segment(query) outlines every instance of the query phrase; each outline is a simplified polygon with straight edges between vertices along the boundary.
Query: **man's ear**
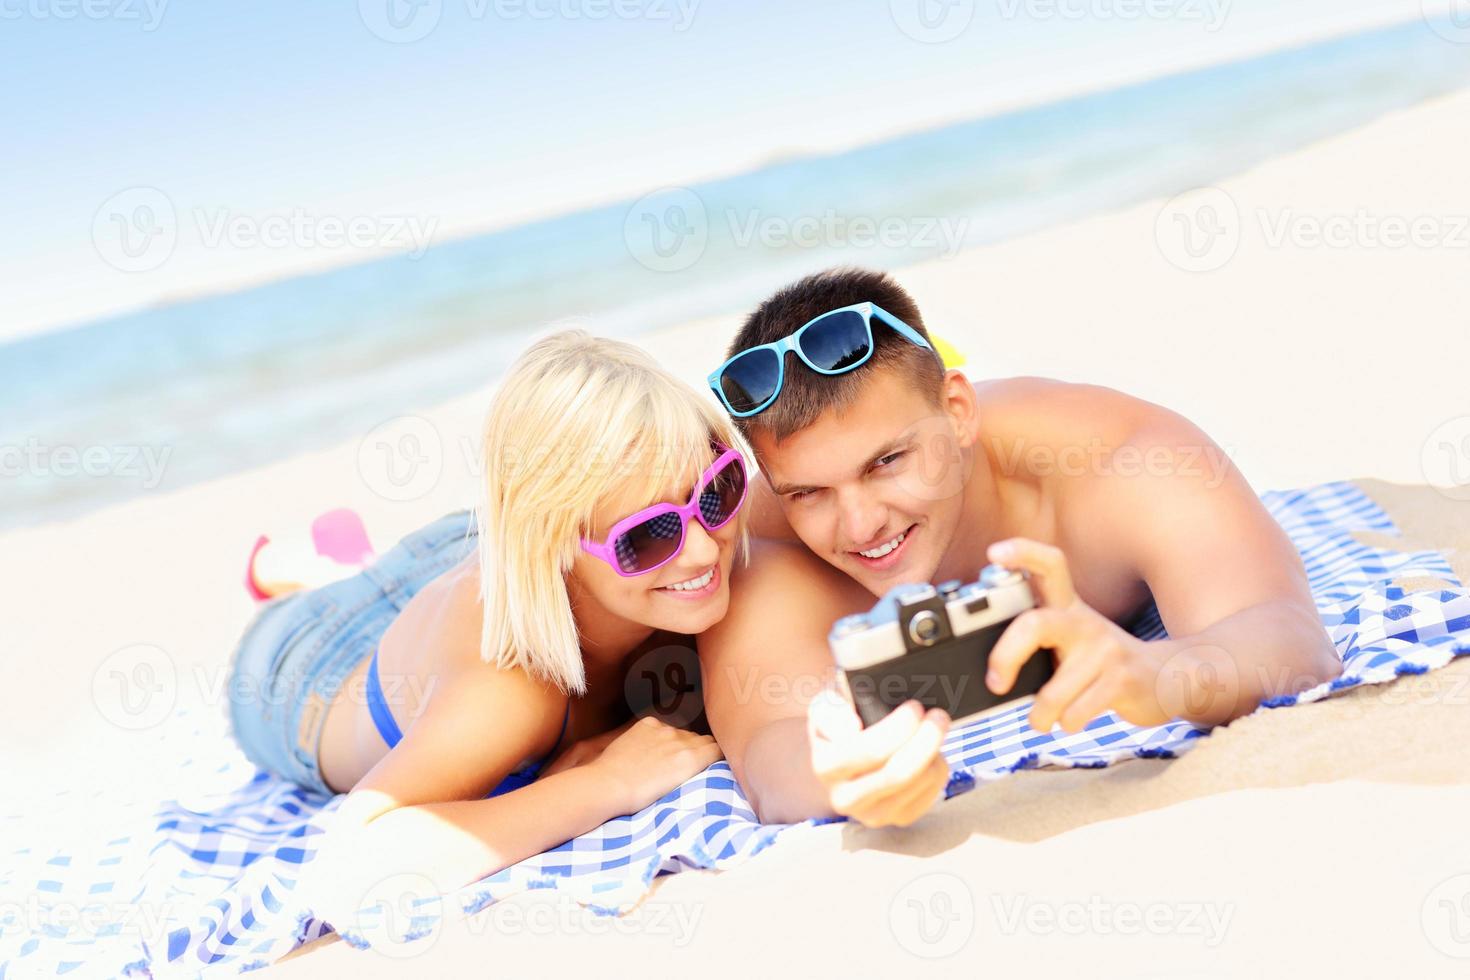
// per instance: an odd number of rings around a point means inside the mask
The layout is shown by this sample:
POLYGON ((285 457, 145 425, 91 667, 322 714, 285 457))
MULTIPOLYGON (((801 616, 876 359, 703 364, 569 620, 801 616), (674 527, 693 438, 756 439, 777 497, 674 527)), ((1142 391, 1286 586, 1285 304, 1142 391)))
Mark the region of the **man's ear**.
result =
POLYGON ((960 448, 969 448, 975 440, 978 406, 974 387, 962 371, 952 368, 946 370, 941 390, 941 404, 953 423, 960 448))

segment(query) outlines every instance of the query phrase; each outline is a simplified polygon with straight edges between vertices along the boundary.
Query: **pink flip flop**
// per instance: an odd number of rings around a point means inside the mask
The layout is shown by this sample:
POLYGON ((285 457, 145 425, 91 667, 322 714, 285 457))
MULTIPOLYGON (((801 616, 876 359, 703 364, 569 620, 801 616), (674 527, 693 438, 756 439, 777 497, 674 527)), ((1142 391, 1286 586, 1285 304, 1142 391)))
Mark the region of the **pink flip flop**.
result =
POLYGON ((376 555, 360 516, 352 509, 340 508, 320 514, 313 522, 311 528, 316 553, 342 564, 360 566, 368 565, 376 555))
POLYGON ((262 590, 255 576, 255 566, 256 558, 260 551, 270 540, 266 535, 260 535, 254 544, 248 558, 244 578, 244 584, 247 591, 255 601, 265 601, 271 599, 272 595, 262 590))
MULTIPOLYGON (((316 554, 338 565, 359 569, 369 564, 377 557, 360 516, 352 509, 340 508, 320 514, 311 524, 312 546, 316 554)), ((272 540, 266 535, 260 535, 256 540, 247 559, 244 582, 247 591, 256 602, 272 599, 281 591, 269 592, 257 573, 257 562, 260 551, 272 540)))

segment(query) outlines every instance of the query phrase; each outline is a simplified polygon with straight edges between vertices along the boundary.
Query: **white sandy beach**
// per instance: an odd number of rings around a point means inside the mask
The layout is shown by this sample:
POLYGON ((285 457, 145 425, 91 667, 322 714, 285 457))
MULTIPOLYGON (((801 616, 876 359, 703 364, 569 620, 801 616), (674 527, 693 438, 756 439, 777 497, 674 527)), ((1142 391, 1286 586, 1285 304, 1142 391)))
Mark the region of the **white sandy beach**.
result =
MULTIPOLYGON (((792 833, 745 866, 724 874, 686 873, 662 879, 648 901, 699 916, 681 945, 654 931, 596 934, 575 927, 545 936, 452 926, 418 958, 398 962, 329 943, 278 968, 280 976, 591 975, 897 975, 936 966, 907 952, 888 926, 888 910, 932 873, 959 875, 976 900, 975 933, 964 950, 936 965, 947 972, 1171 976, 1449 974, 1459 967, 1430 941, 1422 912, 1437 884, 1470 869, 1460 817, 1470 805, 1470 662, 1441 671, 1315 705, 1254 715, 1225 728, 1177 762, 1133 761, 1100 771, 1027 772, 947 802, 910 830, 881 832, 839 824, 792 833), (1226 921, 1218 936, 1045 929, 1023 915, 1028 903, 1080 909, 1099 899, 1113 908, 1196 904, 1226 921)), ((1214 214, 1240 216, 1235 256, 1214 271, 1184 271, 1163 200, 899 272, 933 329, 967 354, 973 378, 1036 374, 1117 387, 1184 412, 1224 445, 1258 491, 1355 477, 1415 543, 1445 550, 1462 581, 1470 581, 1470 503, 1418 486, 1442 474, 1441 441, 1465 434, 1470 407, 1470 191, 1470 92, 1393 115, 1221 183, 1214 214), (1350 230, 1343 245, 1311 245, 1312 228, 1350 230), (1419 227, 1420 244, 1394 245, 1396 223, 1419 227)), ((119 732, 92 704, 92 676, 112 651, 141 642, 165 649, 184 675, 219 670, 252 609, 239 581, 245 554, 258 531, 302 534, 313 515, 337 505, 360 510, 381 549, 429 519, 473 501, 474 471, 467 460, 488 395, 480 392, 423 410, 415 429, 440 476, 411 500, 387 500, 383 475, 359 440, 162 496, 145 497, 67 522, 0 535, 0 580, 8 584, 0 722, 13 782, 32 789, 114 780, 147 763, 148 733, 119 732)), ((700 384, 741 312, 650 337, 684 379, 700 384)))

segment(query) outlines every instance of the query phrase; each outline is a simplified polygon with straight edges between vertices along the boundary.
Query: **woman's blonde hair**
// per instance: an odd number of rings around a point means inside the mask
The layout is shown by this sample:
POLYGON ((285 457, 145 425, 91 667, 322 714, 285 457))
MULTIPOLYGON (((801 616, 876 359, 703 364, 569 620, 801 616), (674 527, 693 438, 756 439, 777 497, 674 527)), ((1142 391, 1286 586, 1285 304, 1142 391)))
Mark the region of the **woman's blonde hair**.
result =
MULTIPOLYGON (((518 359, 492 400, 483 428, 484 494, 476 509, 483 609, 482 658, 501 667, 517 666, 566 692, 584 694, 586 685, 579 634, 566 581, 584 536, 591 535, 594 510, 612 491, 636 487, 648 504, 688 493, 711 460, 711 440, 751 455, 729 418, 715 403, 661 368, 648 353, 629 343, 591 336, 582 330, 566 330, 537 341, 518 359)), ((745 510, 741 510, 737 554, 746 552, 745 510)))

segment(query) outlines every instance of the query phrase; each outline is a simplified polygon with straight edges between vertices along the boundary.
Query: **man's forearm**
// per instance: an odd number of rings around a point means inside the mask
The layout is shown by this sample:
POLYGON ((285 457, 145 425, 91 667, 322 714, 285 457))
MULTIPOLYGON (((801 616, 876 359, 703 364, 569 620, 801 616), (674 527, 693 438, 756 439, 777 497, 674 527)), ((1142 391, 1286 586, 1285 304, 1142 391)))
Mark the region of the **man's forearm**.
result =
POLYGON ((1197 633, 1148 643, 1158 662, 1156 688, 1164 713, 1206 726, 1226 723, 1254 710, 1263 699, 1298 692, 1335 678, 1341 671, 1341 662, 1317 615, 1289 602, 1267 602, 1243 609, 1197 633))
POLYGON ((754 734, 746 746, 742 767, 743 789, 762 823, 792 823, 811 818, 835 815, 825 790, 813 771, 805 717, 791 717, 768 723, 754 734))

